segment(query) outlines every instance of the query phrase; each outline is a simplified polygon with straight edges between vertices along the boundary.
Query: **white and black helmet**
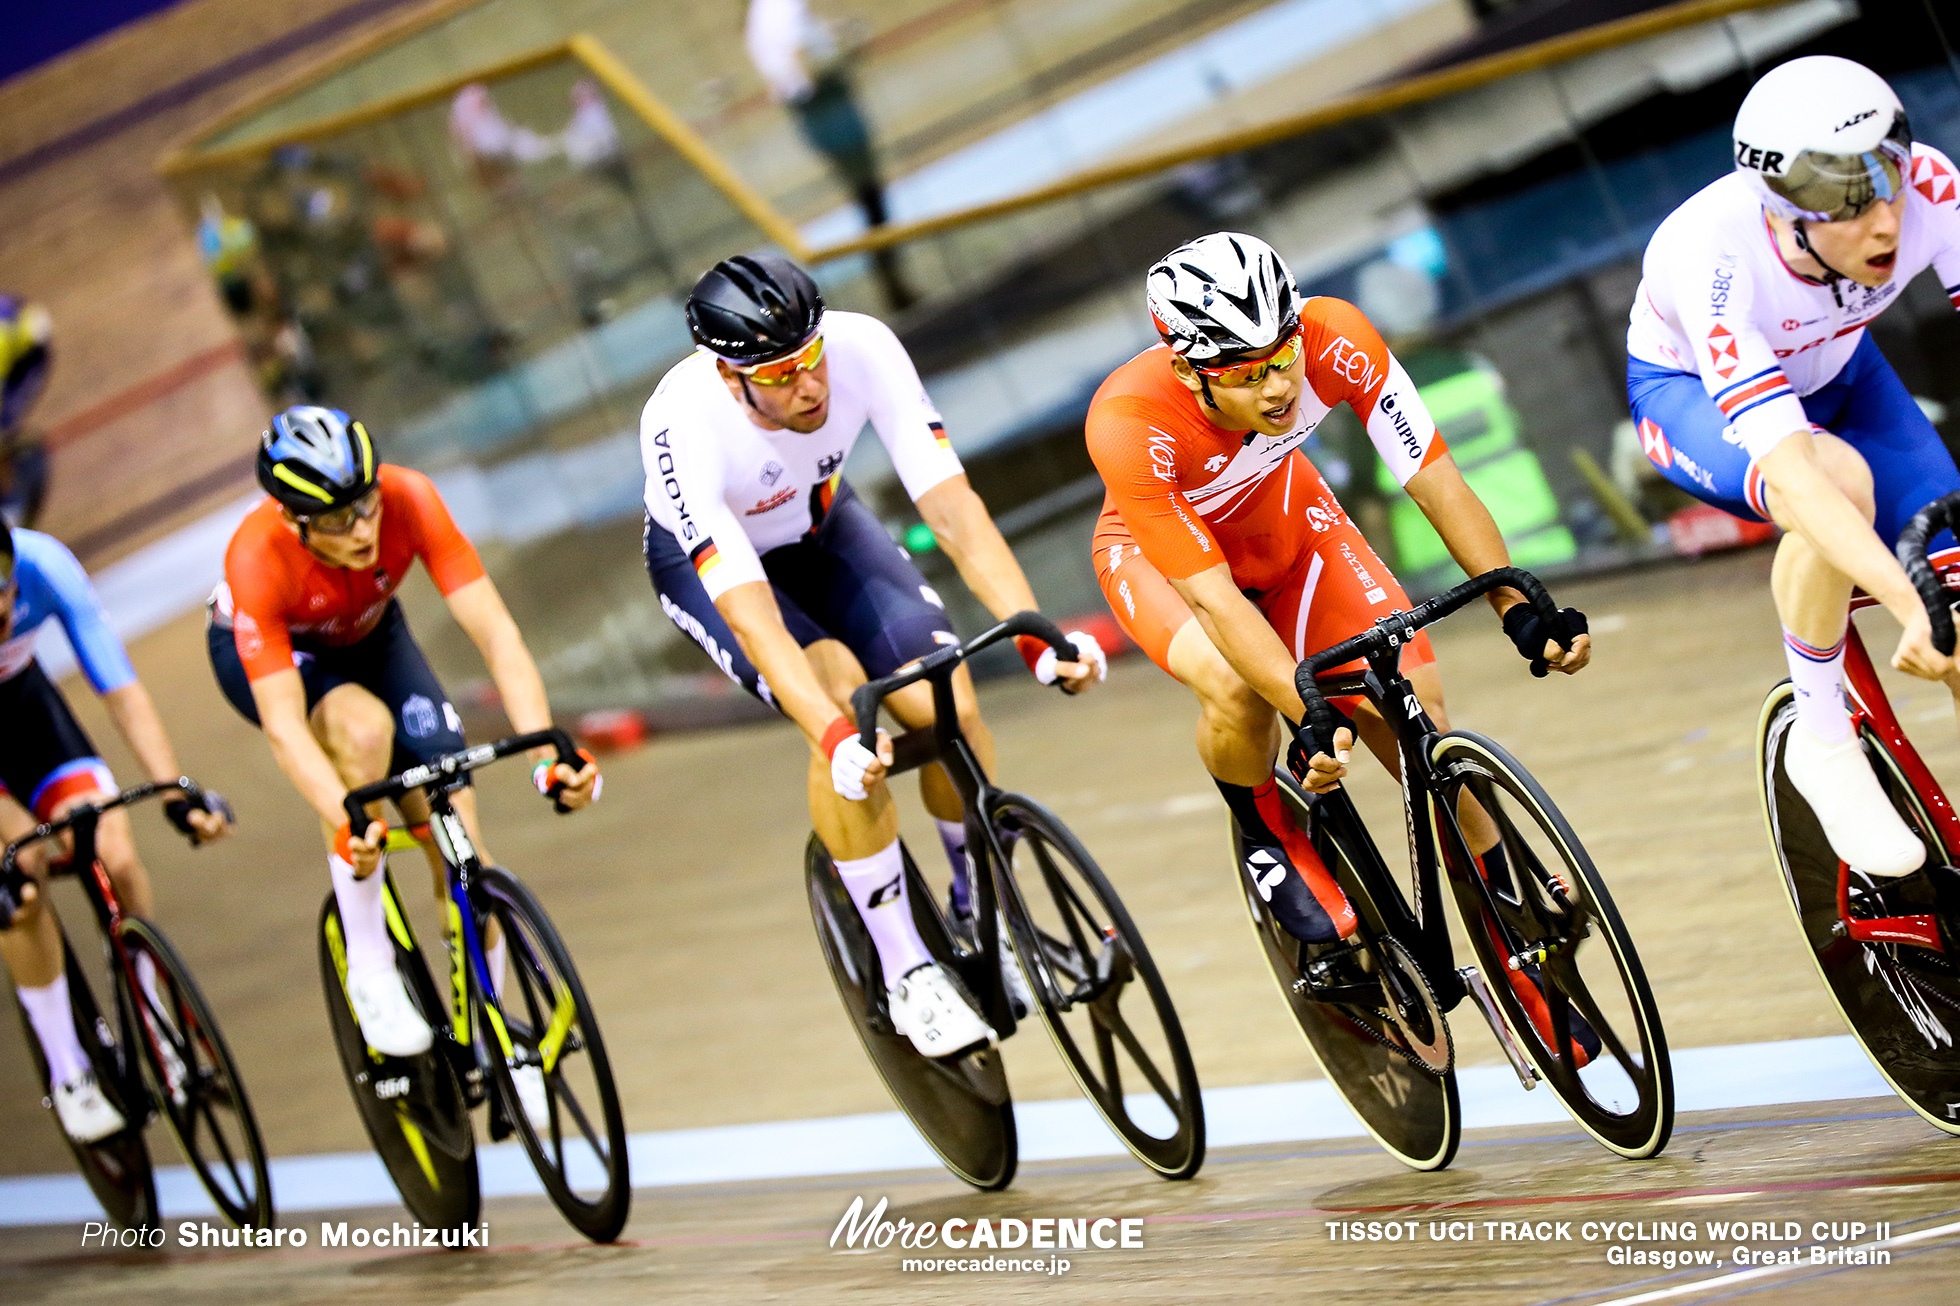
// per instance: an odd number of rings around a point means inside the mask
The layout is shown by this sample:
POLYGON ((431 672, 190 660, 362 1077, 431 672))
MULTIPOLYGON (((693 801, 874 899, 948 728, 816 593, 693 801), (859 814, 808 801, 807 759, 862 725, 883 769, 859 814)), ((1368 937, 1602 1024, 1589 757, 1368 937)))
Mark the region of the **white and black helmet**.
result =
POLYGON ((1174 352, 1196 363, 1207 364, 1263 354, 1285 340, 1298 325, 1300 296, 1289 269, 1273 247, 1256 237, 1232 231, 1209 234, 1172 251, 1150 269, 1146 280, 1148 309, 1161 336, 1174 352))
POLYGON ((1735 167, 1755 184, 1771 211, 1797 221, 1833 222, 1855 219, 1876 203, 1897 197, 1910 178, 1912 134, 1900 100, 1882 77, 1855 61, 1832 56, 1808 56, 1786 62, 1763 75, 1745 97, 1735 121, 1733 136, 1735 167))

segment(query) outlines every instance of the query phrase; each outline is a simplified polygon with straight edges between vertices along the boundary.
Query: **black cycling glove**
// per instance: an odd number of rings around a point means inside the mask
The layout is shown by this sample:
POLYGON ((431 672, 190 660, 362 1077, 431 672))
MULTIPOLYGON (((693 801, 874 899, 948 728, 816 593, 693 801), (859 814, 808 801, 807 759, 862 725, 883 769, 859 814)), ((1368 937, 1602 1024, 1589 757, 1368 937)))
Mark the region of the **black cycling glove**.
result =
POLYGON ((1531 673, 1536 677, 1546 677, 1550 666, 1543 654, 1547 641, 1560 642, 1556 636, 1562 633, 1567 647, 1571 640, 1588 631, 1587 619, 1582 612, 1568 607, 1558 611, 1558 625, 1549 625, 1540 617, 1529 603, 1518 603, 1505 612, 1502 622, 1505 633, 1510 637, 1520 653, 1530 664, 1531 673))
POLYGON ((190 820, 191 813, 200 807, 207 812, 221 816, 228 823, 234 821, 234 815, 230 806, 223 796, 213 791, 202 791, 202 803, 195 804, 181 793, 163 803, 163 812, 172 825, 195 845, 200 842, 200 836, 190 820))

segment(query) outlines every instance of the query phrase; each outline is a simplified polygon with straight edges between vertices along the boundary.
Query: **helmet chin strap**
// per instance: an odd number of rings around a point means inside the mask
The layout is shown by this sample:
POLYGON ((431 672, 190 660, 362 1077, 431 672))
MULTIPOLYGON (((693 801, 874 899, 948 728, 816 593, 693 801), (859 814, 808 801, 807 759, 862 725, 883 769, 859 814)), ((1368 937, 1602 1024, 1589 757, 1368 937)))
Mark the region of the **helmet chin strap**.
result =
POLYGON ((1823 259, 1813 246, 1809 238, 1804 219, 1798 218, 1793 220, 1793 234, 1798 247, 1825 271, 1824 283, 1832 292, 1834 300, 1839 308, 1844 307, 1840 283, 1848 278, 1823 259))
POLYGON ((1197 371, 1200 380, 1202 397, 1206 405, 1215 411, 1220 411, 1210 391, 1207 376, 1201 371, 1197 371))

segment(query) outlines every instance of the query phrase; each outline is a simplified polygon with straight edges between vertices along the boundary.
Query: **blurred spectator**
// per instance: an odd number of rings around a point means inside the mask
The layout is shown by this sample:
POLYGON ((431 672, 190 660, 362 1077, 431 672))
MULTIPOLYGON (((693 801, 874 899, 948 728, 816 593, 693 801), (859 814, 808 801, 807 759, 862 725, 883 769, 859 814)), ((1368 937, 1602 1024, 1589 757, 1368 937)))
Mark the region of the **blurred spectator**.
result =
MULTIPOLYGON (((863 213, 867 226, 880 227, 888 220, 884 194, 869 129, 857 105, 839 47, 828 27, 810 13, 805 0, 751 0, 744 31, 749 58, 768 86, 771 96, 795 116, 806 140, 830 161, 863 213)), ((907 307, 918 298, 904 280, 895 249, 885 248, 872 252, 873 266, 889 304, 896 311, 907 307)))
POLYGON ((200 257, 217 284, 225 304, 236 318, 250 316, 257 304, 265 298, 264 271, 260 262, 257 232, 249 221, 227 213, 216 195, 208 193, 203 196, 196 236, 200 257))
POLYGON ((43 306, 0 293, 0 513, 10 525, 30 526, 37 516, 46 494, 48 461, 44 444, 25 430, 25 417, 43 390, 51 364, 52 320, 43 306))
POLYGON ((570 88, 573 115, 559 138, 564 155, 576 167, 591 169, 623 162, 621 137, 600 89, 591 79, 580 79, 570 88))
POLYGON ((461 154, 475 165, 479 181, 487 187, 498 187, 511 176, 515 164, 536 163, 557 153, 557 143, 525 127, 512 125, 503 115, 486 85, 474 82, 462 88, 452 102, 449 126, 452 140, 461 154))

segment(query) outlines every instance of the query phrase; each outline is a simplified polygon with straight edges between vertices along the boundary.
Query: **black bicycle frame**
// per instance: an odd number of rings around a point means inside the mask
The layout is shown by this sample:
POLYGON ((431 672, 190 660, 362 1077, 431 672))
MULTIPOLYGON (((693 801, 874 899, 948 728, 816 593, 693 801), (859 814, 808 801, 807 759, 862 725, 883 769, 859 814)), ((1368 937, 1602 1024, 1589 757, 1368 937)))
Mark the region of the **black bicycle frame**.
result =
MULTIPOLYGON (((1350 859, 1366 858, 1367 866, 1356 866, 1390 934, 1411 949, 1445 1011, 1454 1008, 1466 992, 1456 972, 1441 895, 1438 852, 1426 813, 1439 812, 1453 851, 1467 868, 1475 863, 1455 810, 1449 810, 1430 757, 1439 733, 1399 668, 1401 652, 1419 631, 1497 588, 1516 588, 1561 636, 1559 643, 1569 648, 1571 640, 1546 589, 1532 574, 1512 567, 1485 572, 1407 612, 1396 612, 1377 620, 1372 629, 1303 660, 1294 681, 1308 713, 1298 747, 1314 746, 1331 755, 1340 717, 1327 698, 1361 694, 1373 701, 1397 739, 1414 893, 1413 911, 1381 857, 1344 785, 1321 795, 1315 809, 1347 835, 1340 847, 1350 859), (1363 658, 1365 668, 1329 676, 1326 670, 1363 658)), ((1483 876, 1469 875, 1493 917, 1497 907, 1483 876)), ((1367 945, 1376 943, 1372 928, 1362 914, 1360 934, 1367 945)))
MULTIPOLYGON (((942 762, 962 801, 969 856, 973 858, 972 876, 979 903, 976 950, 960 957, 962 975, 978 995, 999 1038, 1010 1036, 1017 1024, 1005 993, 1000 968, 994 874, 1011 864, 984 815, 1002 792, 989 778, 961 729, 953 687, 953 671, 978 652, 1005 639, 1026 634, 1043 640, 1064 660, 1073 660, 1078 653, 1057 626, 1037 612, 1017 613, 963 645, 943 648, 885 678, 860 685, 851 696, 861 744, 875 751, 878 710, 887 696, 916 682, 931 681, 935 717, 932 726, 910 731, 893 740, 894 759, 886 774, 891 777, 933 762, 942 762)), ((962 949, 954 931, 946 931, 957 949, 962 949)))

